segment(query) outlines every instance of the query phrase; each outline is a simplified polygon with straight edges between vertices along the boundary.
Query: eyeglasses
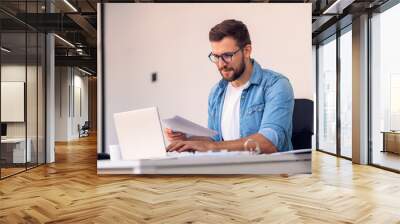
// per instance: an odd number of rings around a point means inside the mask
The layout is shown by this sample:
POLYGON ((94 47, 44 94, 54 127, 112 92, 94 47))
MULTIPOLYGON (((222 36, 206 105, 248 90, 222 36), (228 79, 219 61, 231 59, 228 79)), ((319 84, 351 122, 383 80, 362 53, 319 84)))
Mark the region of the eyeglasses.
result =
POLYGON ((232 61, 232 57, 243 48, 239 48, 239 49, 233 52, 231 52, 223 53, 222 55, 218 55, 214 54, 211 52, 208 56, 211 61, 211 62, 215 63, 219 63, 218 62, 220 58, 226 63, 230 63, 232 61))

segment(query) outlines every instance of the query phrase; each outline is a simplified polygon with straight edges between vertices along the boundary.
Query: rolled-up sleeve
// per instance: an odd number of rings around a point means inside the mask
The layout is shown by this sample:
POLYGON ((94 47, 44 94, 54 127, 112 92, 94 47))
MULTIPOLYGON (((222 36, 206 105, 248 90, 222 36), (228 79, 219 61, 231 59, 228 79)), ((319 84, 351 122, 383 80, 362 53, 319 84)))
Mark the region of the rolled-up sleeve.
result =
POLYGON ((292 87, 289 81, 285 78, 281 78, 274 83, 266 92, 265 99, 266 102, 260 127, 259 132, 261 134, 270 141, 274 144, 278 151, 285 151, 290 150, 290 146, 292 127, 292 121, 294 102, 294 96, 292 87))

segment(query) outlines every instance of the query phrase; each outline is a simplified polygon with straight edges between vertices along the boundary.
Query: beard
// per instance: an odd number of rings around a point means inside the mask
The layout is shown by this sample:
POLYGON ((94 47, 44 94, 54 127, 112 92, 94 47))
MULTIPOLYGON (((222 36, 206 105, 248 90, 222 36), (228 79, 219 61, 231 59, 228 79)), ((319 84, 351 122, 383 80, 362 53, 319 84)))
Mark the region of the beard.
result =
POLYGON ((231 67, 225 66, 219 70, 221 75, 223 79, 229 82, 235 81, 240 78, 243 74, 245 70, 246 67, 245 62, 243 57, 240 65, 238 69, 235 69, 231 67), (223 76, 222 71, 227 72, 233 71, 234 72, 232 76, 233 77, 228 78, 223 76))

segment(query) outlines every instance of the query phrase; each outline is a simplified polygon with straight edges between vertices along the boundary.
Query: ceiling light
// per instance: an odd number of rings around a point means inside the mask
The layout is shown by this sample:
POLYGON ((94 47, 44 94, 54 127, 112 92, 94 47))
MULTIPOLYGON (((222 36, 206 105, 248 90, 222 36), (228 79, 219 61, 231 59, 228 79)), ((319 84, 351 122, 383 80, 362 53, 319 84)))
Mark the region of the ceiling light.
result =
POLYGON ((64 0, 64 1, 74 12, 78 12, 78 11, 68 0, 64 0))
POLYGON ((78 67, 78 71, 79 70, 84 73, 90 76, 94 75, 93 74, 89 72, 78 67))
POLYGON ((0 47, 1 51, 3 51, 7 53, 10 53, 12 51, 4 47, 1 47, 1 49, 0 47))
POLYGON ((356 0, 337 0, 325 10, 324 11, 322 14, 342 14, 344 9, 354 2, 356 0))
POLYGON ((75 45, 74 45, 70 42, 60 36, 56 34, 53 35, 65 43, 73 48, 75 48, 75 45))

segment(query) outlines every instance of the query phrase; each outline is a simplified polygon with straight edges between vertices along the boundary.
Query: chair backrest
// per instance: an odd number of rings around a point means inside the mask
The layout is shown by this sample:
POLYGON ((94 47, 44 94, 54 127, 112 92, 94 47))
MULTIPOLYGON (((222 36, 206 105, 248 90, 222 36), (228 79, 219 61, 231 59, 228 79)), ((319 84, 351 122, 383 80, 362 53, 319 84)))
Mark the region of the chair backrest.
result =
POLYGON ((292 139, 293 149, 304 149, 312 147, 312 136, 314 132, 313 129, 314 122, 313 124, 314 118, 313 101, 308 99, 295 99, 293 115, 293 121, 292 119, 293 124, 292 139))
POLYGON ((91 128, 90 127, 90 125, 89 121, 85 121, 84 126, 83 124, 82 128, 87 129, 91 128))

